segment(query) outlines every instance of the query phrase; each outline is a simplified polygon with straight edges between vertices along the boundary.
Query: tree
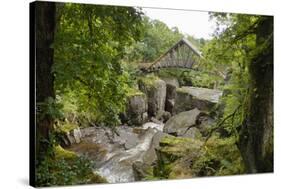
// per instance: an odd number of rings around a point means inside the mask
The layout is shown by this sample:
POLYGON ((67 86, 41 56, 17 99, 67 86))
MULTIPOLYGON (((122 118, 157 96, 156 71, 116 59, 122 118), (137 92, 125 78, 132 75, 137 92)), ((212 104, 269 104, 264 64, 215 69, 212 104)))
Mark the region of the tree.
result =
POLYGON ((142 21, 144 28, 144 33, 142 37, 139 42, 135 43, 126 50, 130 51, 128 53, 128 62, 151 62, 153 61, 160 56, 166 51, 173 45, 180 40, 183 36, 179 31, 177 27, 170 28, 164 23, 158 20, 152 20, 148 17, 144 17, 143 21, 142 21))
POLYGON ((53 63, 54 48, 53 50, 52 46, 54 41, 55 25, 56 7, 55 3, 47 2, 35 2, 35 50, 36 58, 35 62, 36 72, 36 110, 37 108, 36 117, 36 150, 37 158, 45 154, 48 147, 48 143, 51 131, 53 127, 53 120, 52 116, 45 111, 47 106, 51 105, 52 101, 55 97, 54 88, 54 79, 53 75, 51 71, 53 63))
POLYGON ((273 17, 269 16, 265 16, 259 18, 256 28, 256 45, 258 49, 253 57, 249 66, 250 82, 249 103, 244 112, 248 112, 242 125, 240 136, 239 146, 242 156, 246 163, 247 169, 249 173, 264 172, 273 172, 273 17))
POLYGON ((127 86, 128 77, 124 72, 121 62, 125 53, 125 47, 129 45, 140 37, 142 30, 141 18, 142 13, 139 9, 130 7, 122 7, 91 5, 66 3, 60 13, 60 20, 55 38, 55 63, 53 68, 53 72, 55 76, 55 87, 57 95, 63 97, 65 94, 72 93, 72 97, 76 99, 79 111, 84 112, 89 112, 94 118, 96 123, 104 123, 108 126, 114 126, 119 124, 119 119, 118 114, 124 110, 125 98, 125 90, 127 86))
POLYGON ((207 67, 221 73, 231 73, 231 78, 225 88, 229 91, 225 98, 226 100, 225 116, 232 113, 233 118, 225 122, 225 126, 230 132, 238 137, 238 145, 248 173, 265 172, 269 172, 273 171, 273 19, 269 16, 230 14, 213 13, 211 16, 217 20, 218 26, 213 40, 209 42, 204 50, 204 56, 207 61, 207 67))

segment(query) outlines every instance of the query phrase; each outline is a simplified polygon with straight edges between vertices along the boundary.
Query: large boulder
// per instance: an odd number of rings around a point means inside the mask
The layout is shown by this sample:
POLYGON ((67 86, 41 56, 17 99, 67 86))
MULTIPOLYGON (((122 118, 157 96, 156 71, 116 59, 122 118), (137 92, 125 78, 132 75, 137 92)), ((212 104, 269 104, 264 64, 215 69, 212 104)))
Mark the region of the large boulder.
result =
MULTIPOLYGON (((156 120, 158 120, 158 122, 164 123, 171 117, 171 113, 167 111, 158 111, 157 115, 155 117, 156 120)), ((151 120, 153 120, 153 117, 151 117, 151 120)))
POLYGON ((201 148, 203 142, 199 140, 189 138, 166 136, 161 139, 159 146, 156 150, 156 152, 158 159, 156 167, 154 169, 154 176, 164 176, 170 179, 189 178, 195 176, 193 172, 192 167, 193 161, 202 155, 201 148))
POLYGON ((175 78, 161 78, 165 81, 166 85, 166 95, 165 110, 171 113, 173 112, 174 103, 176 95, 176 90, 179 86, 179 83, 177 79, 175 78))
POLYGON ((211 127, 215 124, 215 120, 209 116, 209 115, 202 112, 201 112, 197 119, 197 127, 200 131, 203 137, 207 136, 209 134, 211 127))
POLYGON ((177 78, 171 77, 161 77, 162 80, 165 81, 166 84, 168 85, 168 84, 176 87, 177 89, 179 86, 179 82, 177 78))
POLYGON ((175 103, 173 110, 173 114, 177 114, 177 113, 189 110, 196 108, 203 111, 211 111, 219 101, 219 99, 222 95, 222 91, 218 90, 210 89, 206 88, 188 87, 181 87, 176 90, 176 94, 175 103))
POLYGON ((171 113, 172 114, 173 113, 173 109, 175 104, 175 99, 167 99, 165 105, 165 109, 166 111, 171 113))
POLYGON ((218 138, 217 136, 213 136, 207 141, 203 141, 195 139, 190 138, 176 137, 170 136, 166 136, 161 139, 160 143, 160 147, 157 148, 156 151, 158 159, 157 164, 154 168, 153 172, 155 176, 164 176, 169 179, 178 179, 195 177, 202 176, 207 176, 230 175, 239 174, 243 173, 244 169, 243 162, 241 156, 237 147, 235 143, 235 137, 224 139, 218 138))
POLYGON ((157 162, 158 161, 157 156, 155 149, 160 147, 160 142, 164 137, 169 136, 169 135, 160 131, 157 131, 153 137, 150 144, 150 147, 143 153, 142 158, 137 161, 134 162, 132 166, 134 174, 135 180, 138 181, 143 180, 151 175, 153 175, 153 167, 157 162))
POLYGON ((122 145, 126 150, 130 149, 134 147, 138 144, 139 141, 138 136, 137 134, 133 132, 133 128, 123 126, 122 128, 118 127, 116 129, 116 135, 114 135, 113 141, 114 143, 118 143, 122 145))
POLYGON ((139 88, 142 92, 146 94, 148 102, 148 115, 151 116, 155 116, 159 113, 158 112, 164 111, 166 96, 166 83, 162 80, 157 77, 153 76, 146 76, 148 77, 141 78, 138 83, 139 84, 139 88))
POLYGON ((129 95, 128 94, 127 101, 126 116, 127 122, 131 125, 140 125, 147 121, 147 102, 146 95, 143 93, 139 91, 136 92, 129 95))
POLYGON ((196 128, 192 128, 195 127, 197 123, 197 119, 200 113, 200 112, 196 107, 195 109, 188 111, 182 112, 172 117, 168 120, 164 126, 163 131, 166 133, 178 136, 183 136, 187 137, 196 138, 201 136, 200 131, 196 128))

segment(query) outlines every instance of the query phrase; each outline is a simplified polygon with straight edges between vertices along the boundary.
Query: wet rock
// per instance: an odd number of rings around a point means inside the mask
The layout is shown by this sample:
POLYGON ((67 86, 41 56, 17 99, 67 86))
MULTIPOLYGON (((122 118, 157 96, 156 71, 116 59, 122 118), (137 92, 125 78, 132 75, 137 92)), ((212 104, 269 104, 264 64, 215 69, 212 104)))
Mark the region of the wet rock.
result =
POLYGON ((81 128, 76 128, 78 129, 74 129, 73 132, 73 136, 75 140, 76 143, 80 143, 82 135, 80 129, 81 128))
POLYGON ((135 180, 134 174, 133 171, 133 166, 132 168, 133 163, 139 161, 144 162, 143 158, 145 157, 148 152, 151 145, 152 139, 154 135, 157 131, 154 129, 150 128, 144 131, 146 132, 142 134, 139 137, 139 141, 137 145, 135 147, 128 150, 123 151, 119 151, 115 154, 107 161, 98 168, 97 171, 100 175, 105 177, 110 183, 125 182, 130 182, 135 180))
POLYGON ((141 127, 136 127, 134 128, 126 126, 119 126, 115 130, 107 128, 99 127, 86 128, 81 130, 83 136, 81 144, 72 145, 71 149, 77 153, 83 155, 87 155, 87 157, 95 161, 95 168, 94 172, 106 178, 108 182, 113 183, 126 182, 130 182, 135 181, 135 177, 133 167, 134 162, 142 162, 144 167, 151 164, 155 161, 157 157, 154 151, 154 147, 157 143, 157 139, 154 139, 155 136, 158 136, 157 132, 161 132, 157 128, 160 126, 151 127, 147 127, 145 130, 141 127), (136 128, 139 132, 134 132, 136 128))
POLYGON ((133 163, 133 169, 136 182, 137 181, 143 180, 148 176, 153 174, 153 166, 156 165, 157 161, 158 161, 157 156, 155 149, 159 147, 159 144, 162 138, 166 136, 168 136, 168 134, 159 131, 153 136, 150 147, 143 155, 142 161, 138 161, 133 163))
POLYGON ((196 107, 195 109, 188 111, 182 112, 172 117, 168 120, 164 126, 163 132, 170 134, 172 134, 178 136, 197 136, 196 131, 197 130, 193 129, 190 128, 196 125, 197 116, 201 113, 200 112, 196 107), (187 133, 191 132, 190 133, 190 134, 187 133))
POLYGON ((163 124, 161 121, 154 117, 152 117, 150 118, 151 122, 158 124, 163 124))
POLYGON ((146 77, 139 80, 139 88, 142 92, 146 94, 148 102, 148 115, 151 116, 156 116, 159 111, 164 111, 166 96, 166 83, 162 80, 158 78, 153 76, 148 76, 150 77, 146 77))
POLYGON ((77 144, 81 142, 81 139, 82 135, 79 127, 77 128, 76 128, 63 134, 62 139, 64 144, 62 145, 65 146, 69 146, 73 144, 77 144))
POLYGON ((163 131, 164 124, 162 123, 157 123, 159 124, 152 122, 148 122, 144 124, 143 124, 142 128, 145 130, 149 128, 153 128, 159 131, 163 131))
POLYGON ((126 116, 129 123, 129 124, 134 125, 140 125, 144 123, 147 119, 147 100, 145 94, 141 92, 137 92, 139 93, 130 94, 132 95, 128 96, 127 101, 126 116))
POLYGON ((139 140, 138 139, 138 135, 134 133, 132 128, 123 128, 125 127, 121 128, 119 126, 116 130, 116 131, 118 135, 114 135, 114 141, 119 142, 119 143, 124 145, 125 150, 126 150, 130 149, 134 147, 138 144, 139 140))
POLYGON ((198 108, 200 110, 207 111, 211 111, 219 101, 219 99, 222 95, 222 91, 211 89, 204 88, 188 87, 181 87, 176 90, 176 96, 175 103, 173 111, 174 114, 185 111, 190 110, 194 108, 198 108))

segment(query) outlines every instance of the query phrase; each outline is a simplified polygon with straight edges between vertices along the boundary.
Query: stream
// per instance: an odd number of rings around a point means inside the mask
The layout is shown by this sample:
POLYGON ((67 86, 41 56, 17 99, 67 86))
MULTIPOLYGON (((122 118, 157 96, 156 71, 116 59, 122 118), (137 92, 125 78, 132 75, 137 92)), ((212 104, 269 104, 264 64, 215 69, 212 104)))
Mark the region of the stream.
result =
POLYGON ((81 129, 82 137, 81 143, 72 145, 69 149, 77 153, 77 154, 86 156, 95 162, 95 167, 93 171, 106 178, 109 183, 115 183, 135 181, 134 171, 132 166, 134 162, 141 162, 154 161, 156 157, 154 149, 158 142, 153 142, 156 133, 161 134, 163 130, 163 124, 157 124, 152 122, 148 122, 139 127, 131 128, 133 127, 123 126, 117 127, 115 132, 108 128, 96 127, 92 127, 81 129))

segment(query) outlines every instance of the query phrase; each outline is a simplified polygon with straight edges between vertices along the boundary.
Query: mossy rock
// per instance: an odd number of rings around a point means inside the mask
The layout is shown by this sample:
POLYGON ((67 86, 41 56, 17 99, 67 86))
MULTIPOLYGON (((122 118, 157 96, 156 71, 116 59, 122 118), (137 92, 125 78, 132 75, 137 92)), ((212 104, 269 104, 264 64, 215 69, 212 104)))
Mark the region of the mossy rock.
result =
POLYGON ((40 165, 36 169, 36 187, 51 186, 60 186, 81 184, 102 183, 107 183, 106 179, 95 173, 93 173, 92 167, 94 166, 93 162, 83 156, 79 156, 75 153, 66 149, 62 148, 62 147, 58 145, 53 147, 53 156, 45 156, 40 165))
POLYGON ((160 143, 160 147, 156 149, 157 155, 158 157, 157 166, 154 167, 153 175, 149 175, 149 178, 172 179, 181 179, 202 176, 217 176, 228 175, 243 174, 245 170, 243 162, 239 151, 235 143, 236 143, 235 137, 225 138, 220 138, 216 135, 214 135, 205 143, 199 140, 189 138, 185 138, 169 136, 163 137, 160 143))
POLYGON ((175 137, 171 136, 166 136, 165 138, 164 136, 160 142, 160 148, 159 150, 162 155, 166 156, 166 158, 170 161, 172 161, 185 156, 189 154, 190 153, 199 152, 200 148, 203 144, 203 142, 202 141, 190 138, 175 137))
POLYGON ((154 88, 155 87, 155 83, 160 80, 160 78, 156 76, 152 75, 148 75, 148 76, 140 78, 139 81, 139 83, 143 83, 146 87, 150 88, 154 88))
POLYGON ((164 111, 165 104, 166 98, 166 83, 162 80, 157 77, 153 76, 145 76, 147 77, 140 78, 138 82, 139 88, 142 92, 146 94, 147 98, 148 106, 148 115, 152 117, 158 115, 156 114, 160 111, 164 111))
POLYGON ((212 136, 207 142, 202 150, 203 155, 198 158, 194 161, 193 170, 197 176, 215 176, 228 175, 243 174, 245 169, 240 152, 235 143, 236 143, 235 137, 225 138, 220 138, 217 136, 212 136))
POLYGON ((181 159, 177 161, 173 163, 172 163, 170 167, 171 167, 169 174, 168 179, 183 179, 190 178, 194 177, 193 172, 191 168, 191 166, 192 160, 181 159))
POLYGON ((146 121, 147 117, 147 109, 148 105, 147 104, 147 100, 146 95, 142 92, 136 89, 131 89, 131 93, 130 91, 127 95, 126 113, 123 113, 123 119, 122 117, 123 122, 124 122, 130 125, 140 125, 144 123, 146 121))
POLYGON ((127 97, 138 96, 145 96, 145 94, 139 90, 135 88, 128 88, 126 94, 127 97))

